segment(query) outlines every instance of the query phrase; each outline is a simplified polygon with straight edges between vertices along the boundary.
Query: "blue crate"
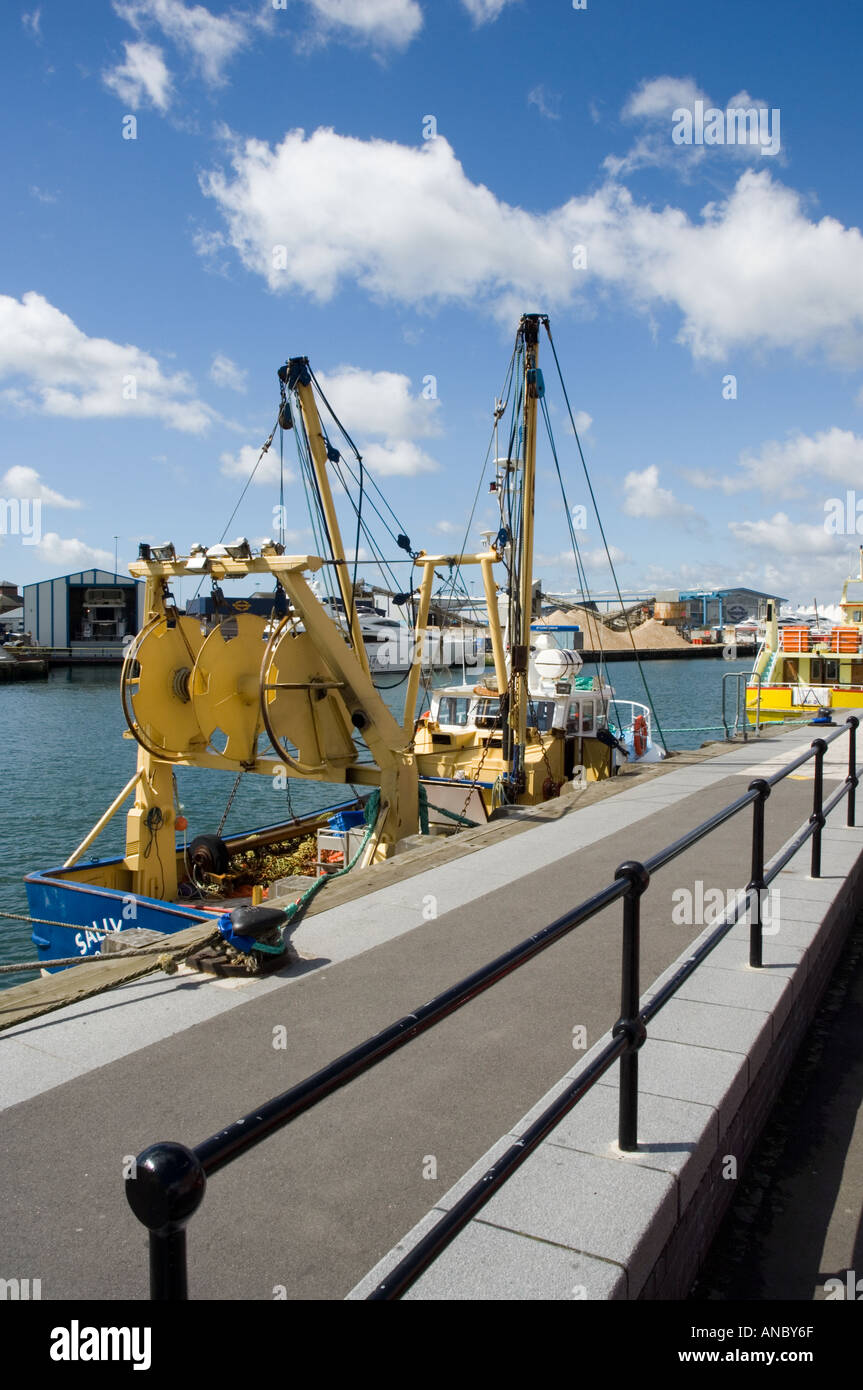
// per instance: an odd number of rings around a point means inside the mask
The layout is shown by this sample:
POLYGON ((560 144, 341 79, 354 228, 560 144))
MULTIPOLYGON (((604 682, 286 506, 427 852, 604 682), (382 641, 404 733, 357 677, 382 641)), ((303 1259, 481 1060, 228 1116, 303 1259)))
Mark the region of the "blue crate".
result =
POLYGON ((330 829, 337 833, 343 834, 351 829, 364 825, 364 813, 362 808, 358 808, 340 812, 331 817, 328 822, 330 829))

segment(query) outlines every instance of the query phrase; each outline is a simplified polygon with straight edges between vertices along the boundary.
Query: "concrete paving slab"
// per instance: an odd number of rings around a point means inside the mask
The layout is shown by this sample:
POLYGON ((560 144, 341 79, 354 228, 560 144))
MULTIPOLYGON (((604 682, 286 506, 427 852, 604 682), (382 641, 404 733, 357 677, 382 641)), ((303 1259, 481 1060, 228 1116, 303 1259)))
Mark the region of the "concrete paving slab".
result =
POLYGON ((743 965, 738 972, 713 968, 706 962, 679 989, 676 998, 705 1003, 714 1003, 752 1010, 760 1014, 771 1013, 774 1020, 774 1034, 780 1029, 791 1008, 794 990, 789 980, 766 975, 743 965))
POLYGON ((750 1010, 715 1003, 698 1003, 675 996, 649 1024, 650 1035, 655 1039, 685 1044, 696 1049, 721 1051, 747 1057, 750 1069, 746 1079, 760 1068, 769 1050, 773 1035, 772 1020, 769 1013, 750 1010))
MULTIPOLYGON (((578 1300, 605 1301, 627 1298, 627 1272, 613 1263, 595 1259, 562 1246, 517 1234, 475 1219, 404 1296, 403 1301, 557 1301, 578 1300)), ((367 1297, 412 1246, 435 1225, 441 1214, 437 1209, 420 1222, 379 1265, 346 1296, 350 1302, 367 1297)))
POLYGON ((747 1059, 730 1051, 693 1047, 649 1035, 647 1041, 639 1053, 639 1094, 650 1093, 711 1106, 717 1111, 720 1133, 727 1129, 746 1092, 748 1072, 747 1059))
POLYGON ((622 1151, 617 1144, 619 1096, 619 1085, 599 1082, 561 1122, 549 1136, 546 1143, 616 1160, 623 1164, 635 1164, 665 1172, 675 1178, 678 1186, 678 1216, 685 1210, 713 1157, 719 1139, 717 1111, 710 1106, 647 1093, 639 1097, 638 1118, 638 1148, 635 1152, 622 1151))
MULTIPOLYGON (((778 976, 790 979, 795 998, 808 969, 806 951, 783 942, 777 937, 764 940, 762 950, 762 969, 767 977, 778 976)), ((748 966, 748 936, 741 936, 721 942, 710 955, 710 964, 715 969, 725 969, 735 971, 748 966)))
POLYGON ((627 1299, 627 1275, 619 1266, 552 1243, 521 1235, 476 1220, 467 1227, 458 1244, 450 1247, 408 1292, 403 1301, 468 1299, 472 1301, 606 1301, 627 1299))
POLYGON ((677 1208, 677 1183, 667 1173, 546 1144, 533 1154, 484 1208, 484 1222, 611 1261, 628 1269, 628 1297, 637 1298, 675 1224, 677 1208))

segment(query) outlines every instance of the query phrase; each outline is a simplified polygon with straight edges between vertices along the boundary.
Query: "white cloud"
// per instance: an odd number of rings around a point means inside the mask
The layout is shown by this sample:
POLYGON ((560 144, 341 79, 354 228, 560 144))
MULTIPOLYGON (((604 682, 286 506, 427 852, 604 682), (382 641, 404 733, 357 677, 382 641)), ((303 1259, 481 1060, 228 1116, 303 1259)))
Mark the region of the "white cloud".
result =
MULTIPOLYGON (((796 556, 837 554, 837 537, 827 533, 823 525, 811 525, 792 521, 784 512, 776 512, 772 518, 756 521, 729 522, 729 527, 734 537, 749 547, 769 550, 784 555, 796 556)), ((840 544, 847 548, 846 537, 838 538, 840 544)))
POLYGON ((318 380, 333 409, 349 431, 371 472, 380 476, 409 476, 438 470, 438 463, 413 442, 417 438, 433 437, 441 433, 439 400, 425 398, 422 393, 412 394, 410 378, 403 374, 385 371, 371 371, 343 364, 329 373, 318 373, 318 380))
POLYGON ((224 216, 227 238, 247 268, 263 277, 273 293, 302 293, 327 302, 348 282, 378 298, 420 307, 455 301, 483 306, 509 324, 528 301, 552 310, 611 287, 636 311, 653 315, 667 307, 681 317, 677 337, 696 358, 719 360, 738 347, 819 350, 845 364, 863 359, 863 236, 830 216, 816 223, 806 216, 800 195, 774 180, 768 171, 745 170, 727 199, 707 204, 698 220, 673 205, 657 211, 612 182, 546 213, 532 213, 500 201, 487 187, 471 182, 443 136, 417 147, 341 136, 323 127, 307 137, 302 130, 289 132, 274 149, 259 139, 231 144, 232 173, 214 169, 202 177, 202 188, 224 216), (586 269, 573 268, 573 247, 586 247, 586 269))
POLYGON ((124 42, 126 61, 103 73, 103 84, 129 106, 136 110, 148 100, 158 111, 166 112, 172 99, 172 78, 162 56, 162 50, 146 42, 124 42))
POLYGON ((766 441, 757 452, 744 451, 740 456, 736 473, 701 470, 685 470, 685 476, 694 486, 719 489, 727 495, 758 489, 766 494, 788 498, 802 496, 807 489, 803 484, 817 478, 828 479, 839 485, 854 487, 863 476, 863 439, 851 431, 833 427, 810 436, 799 431, 784 441, 766 441))
POLYGON ((581 410, 577 410, 574 415, 575 427, 579 434, 586 433, 590 428, 593 422, 593 417, 585 411, 581 410))
MULTIPOLYGON (((245 480, 249 478, 261 452, 261 446, 244 445, 236 454, 225 452, 220 455, 221 473, 228 477, 236 477, 245 480)), ((277 447, 272 446, 263 457, 254 476, 254 485, 271 486, 280 482, 281 473, 279 453, 277 447)), ((286 464, 284 471, 284 480, 286 484, 295 481, 295 476, 286 464)))
POLYGON ((321 36, 349 36, 365 40, 373 44, 396 48, 404 48, 411 42, 423 25, 422 11, 416 0, 307 0, 317 22, 318 32, 321 36))
POLYGON ((539 84, 530 91, 527 98, 528 104, 536 106, 540 114, 547 119, 556 120, 560 119, 559 103, 560 105, 560 94, 548 92, 543 84, 539 84))
POLYGON ((112 552, 92 547, 77 538, 62 538, 57 532, 48 532, 34 548, 34 552, 46 564, 63 568, 71 572, 82 568, 96 566, 114 572, 114 556, 112 552))
POLYGON ((515 0, 462 0, 462 4, 477 25, 482 24, 496 20, 504 8, 515 0))
POLYGON ((370 443, 361 451, 364 461, 377 476, 412 476, 417 474, 438 471, 438 463, 410 440, 390 440, 382 443, 370 443))
MULTIPOLYGON (((704 561, 697 564, 680 563, 676 568, 653 565, 645 567, 643 587, 648 593, 669 588, 710 591, 721 588, 740 586, 790 599, 795 606, 807 596, 810 603, 814 594, 835 594, 841 587, 842 580, 854 565, 854 553, 839 546, 834 553, 813 551, 806 554, 792 547, 786 559, 784 544, 782 550, 761 550, 750 542, 737 551, 736 547, 727 547, 728 560, 721 562, 704 561)), ((819 612, 825 611, 819 599, 819 612)), ((793 530, 794 522, 787 525, 793 530)))
POLYGON ((644 81, 638 89, 629 96, 621 114, 624 119, 652 118, 668 116, 676 107, 691 107, 697 99, 706 99, 705 95, 692 78, 675 78, 668 75, 644 81))
POLYGON ((16 465, 7 470, 0 480, 0 494, 6 497, 37 499, 48 505, 64 508, 76 509, 81 507, 81 501, 69 499, 50 488, 42 482, 39 473, 29 466, 16 465))
MULTIPOLYGON (((579 547, 579 558, 584 569, 593 572, 603 569, 608 570, 609 555, 614 566, 628 561, 628 555, 618 547, 612 544, 607 555, 604 545, 593 548, 579 547)), ((538 552, 535 557, 535 566, 540 566, 552 571, 556 568, 565 570, 576 569, 577 563, 574 552, 570 549, 556 553, 538 552)))
POLYGON ((0 381, 16 382, 1 394, 14 407, 77 419, 142 416, 161 419, 167 426, 188 433, 202 433, 217 415, 208 406, 194 398, 192 384, 184 372, 165 376, 157 360, 140 348, 86 335, 71 319, 36 292, 25 293, 21 301, 0 294, 0 381))
POLYGON ((434 529, 442 534, 446 535, 464 533, 464 526, 445 520, 435 523, 434 529))
POLYGON ((245 392, 247 373, 225 355, 219 353, 214 355, 209 374, 211 379, 218 385, 240 392, 245 392))
POLYGON ((46 190, 44 190, 35 185, 31 185, 29 191, 32 197, 45 204, 52 204, 57 202, 57 195, 46 190))
MULTIPOLYGON (((581 551, 582 562, 587 569, 594 569, 608 565, 608 556, 603 546, 581 551)), ((616 565, 628 560, 625 552, 615 545, 611 544, 608 549, 612 563, 616 565)))
POLYGON ((113 6, 117 14, 140 33, 155 24, 182 51, 191 53, 196 67, 205 81, 211 85, 218 85, 224 81, 223 69, 238 50, 249 42, 248 19, 240 15, 215 15, 202 4, 188 6, 180 0, 114 0, 113 6))
MULTIPOLYGON (((764 158, 781 158, 781 115, 775 119, 764 100, 752 98, 745 90, 730 97, 724 108, 715 108, 711 98, 689 77, 681 78, 664 75, 644 82, 628 98, 621 112, 621 119, 628 123, 640 122, 643 130, 624 157, 608 156, 603 165, 614 177, 645 167, 659 166, 675 170, 687 178, 706 160, 721 158, 757 162, 764 158), (676 112, 683 110, 694 113, 697 101, 705 114, 712 109, 743 111, 764 110, 764 136, 770 135, 779 147, 771 154, 770 146, 733 140, 725 144, 729 122, 723 122, 723 143, 677 144, 672 137, 676 112)), ((749 132, 749 123, 744 123, 743 131, 749 132)), ((737 134, 736 121, 731 130, 737 134)))
POLYGON ((25 30, 38 42, 41 38, 41 8, 37 8, 30 12, 24 12, 21 16, 21 23, 25 30))
POLYGON ((371 371, 343 364, 330 372, 318 372, 317 376, 323 390, 336 413, 354 437, 370 434, 383 435, 388 438, 415 437, 428 437, 440 434, 439 401, 411 394, 411 379, 403 374, 386 371, 371 371))
POLYGON ((624 477, 624 492, 623 511, 631 517, 657 518, 684 517, 695 518, 695 509, 690 505, 679 502, 670 491, 659 486, 659 468, 655 465, 650 465, 641 472, 631 471, 624 477))
POLYGON ((232 145, 233 177, 215 169, 202 177, 203 192, 215 200, 227 223, 229 239, 246 266, 264 276, 273 292, 305 291, 320 300, 330 300, 344 280, 354 279, 374 295, 413 304, 517 294, 520 302, 548 285, 568 298, 576 275, 570 269, 570 236, 560 217, 540 218, 499 202, 489 189, 469 182, 447 141, 440 136, 419 148, 378 140, 365 141, 321 128, 307 139, 303 130, 289 132, 274 150, 258 139, 232 145), (273 250, 284 245, 287 255, 273 250))

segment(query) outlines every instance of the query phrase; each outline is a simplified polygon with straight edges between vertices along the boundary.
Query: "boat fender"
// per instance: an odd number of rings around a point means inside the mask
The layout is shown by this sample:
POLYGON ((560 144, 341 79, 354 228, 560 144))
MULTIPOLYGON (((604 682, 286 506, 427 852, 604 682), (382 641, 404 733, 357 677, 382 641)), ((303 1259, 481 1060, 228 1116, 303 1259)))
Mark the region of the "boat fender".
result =
POLYGON ((647 746, 647 724, 644 715, 638 715, 635 719, 633 727, 633 745, 636 756, 641 757, 645 753, 647 746))

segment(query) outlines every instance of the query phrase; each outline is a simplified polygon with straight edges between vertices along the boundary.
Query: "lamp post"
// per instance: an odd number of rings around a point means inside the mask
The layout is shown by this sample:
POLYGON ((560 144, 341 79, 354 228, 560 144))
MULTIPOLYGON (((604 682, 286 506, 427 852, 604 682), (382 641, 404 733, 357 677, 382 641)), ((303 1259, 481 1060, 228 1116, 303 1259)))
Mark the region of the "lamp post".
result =
POLYGON ((118 536, 116 535, 114 536, 115 544, 115 568, 114 573, 116 579, 118 572, 118 536))

